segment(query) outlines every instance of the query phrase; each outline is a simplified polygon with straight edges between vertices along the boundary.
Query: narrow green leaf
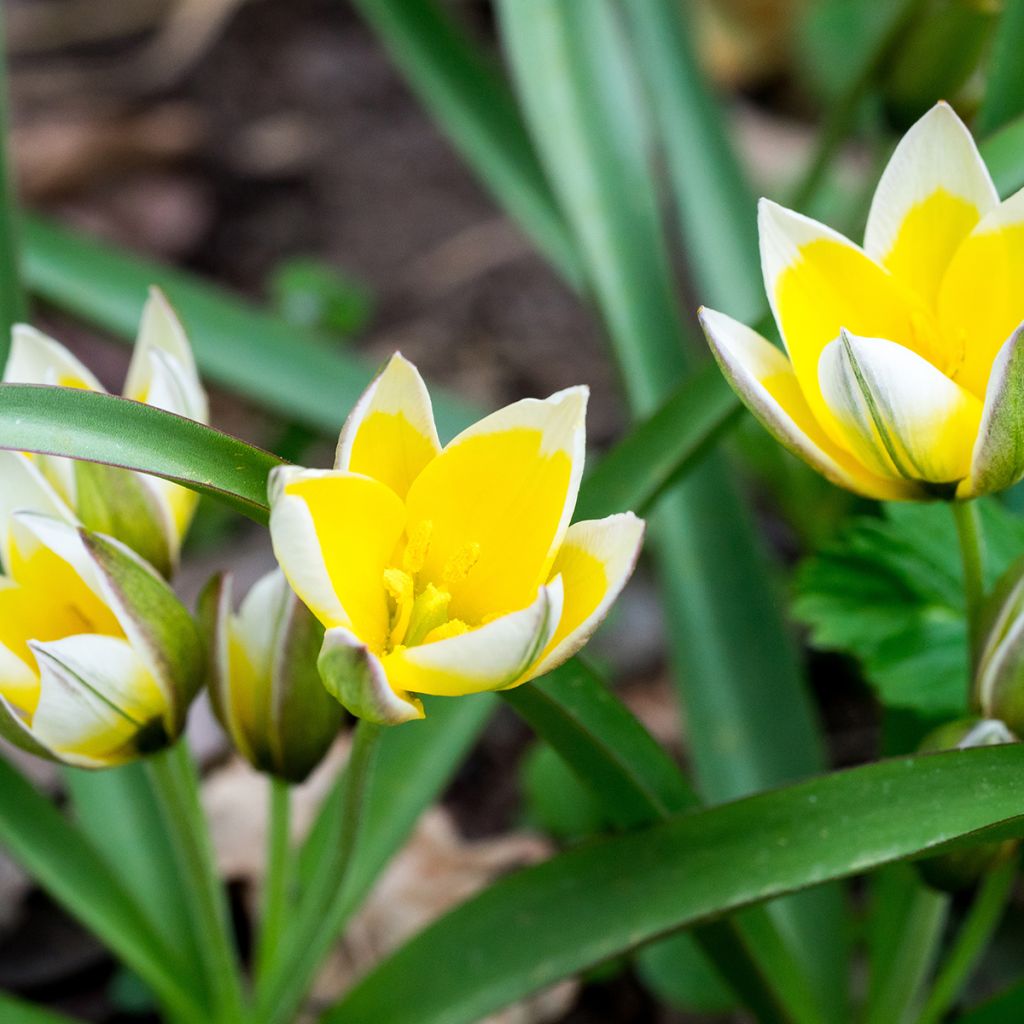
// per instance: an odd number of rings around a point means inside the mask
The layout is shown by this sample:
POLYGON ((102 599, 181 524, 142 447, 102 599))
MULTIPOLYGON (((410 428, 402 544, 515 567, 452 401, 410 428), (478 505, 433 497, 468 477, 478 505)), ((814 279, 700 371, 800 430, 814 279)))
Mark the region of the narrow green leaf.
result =
POLYGON ((1024 187, 1024 115, 1012 121, 985 139, 980 146, 981 153, 991 173, 999 194, 1005 198, 1024 187))
POLYGON ((267 510, 266 481, 270 470, 282 462, 271 454, 197 422, 136 402, 84 390, 30 385, 0 384, 0 448, 60 455, 135 469, 165 478, 220 499, 254 520, 265 523, 267 510))
POLYGON ((506 878, 435 923, 378 966, 324 1018, 324 1024, 377 1019, 394 1024, 468 1024, 526 994, 664 934, 795 889, 870 870, 887 863, 991 835, 1004 836, 1024 831, 1024 746, 1008 746, 881 762, 684 816, 664 824, 569 851, 548 862, 506 878))
POLYGON ((148 983, 161 1001, 176 1013, 202 1020, 202 1012, 181 983, 191 980, 179 961, 151 928, 146 917, 99 854, 69 822, 7 762, 0 758, 0 844, 58 902, 111 949, 129 967, 148 983))
POLYGON ((62 1014, 29 1003, 0 991, 0 1019, 6 1024, 78 1024, 75 1020, 62 1014))
POLYGON ((498 70, 489 64, 435 0, 355 0, 355 5, 377 34, 418 96, 470 166, 541 251, 573 286, 580 289, 584 279, 573 242, 552 196, 512 96, 498 70))
MULTIPOLYGON (((334 435, 372 377, 372 367, 331 345, 329 339, 299 328, 189 274, 169 268, 67 230, 39 218, 27 218, 24 227, 23 275, 27 287, 35 294, 78 317, 126 340, 134 339, 149 286, 157 283, 166 293, 188 331, 201 370, 208 381, 225 386, 294 421, 334 435)), ((454 434, 476 418, 464 403, 437 389, 431 390, 439 427, 444 435, 454 434)))
POLYGON ((957 1017, 957 1024, 1018 1024, 1024 1017, 1024 981, 1021 981, 989 1000, 957 1017))

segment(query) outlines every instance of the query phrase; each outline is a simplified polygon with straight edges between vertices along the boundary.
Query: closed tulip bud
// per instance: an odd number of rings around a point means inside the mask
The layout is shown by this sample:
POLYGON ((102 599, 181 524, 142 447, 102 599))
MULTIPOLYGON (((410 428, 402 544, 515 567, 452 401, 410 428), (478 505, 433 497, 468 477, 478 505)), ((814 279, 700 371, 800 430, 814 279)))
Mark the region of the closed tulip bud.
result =
POLYGON ((975 673, 974 686, 975 702, 986 716, 1000 719, 1016 732, 1024 732, 1024 559, 1020 559, 1004 575, 986 604, 983 625, 982 640, 975 673))
POLYGON ((344 716, 341 706, 326 692, 316 664, 324 636, 324 629, 293 593, 281 572, 273 571, 258 582, 244 599, 237 614, 233 613, 231 575, 218 575, 208 584, 200 599, 200 619, 208 640, 209 685, 214 711, 236 749, 257 769, 290 782, 302 782, 319 763, 337 735, 344 716))
MULTIPOLYGON (((1001 864, 1015 852, 1018 840, 1007 840, 1002 842, 980 844, 917 862, 919 873, 930 886, 943 892, 955 892, 972 886, 985 874, 1001 864)), ((922 753, 956 749, 966 749, 1017 742, 1017 738, 1001 720, 971 717, 945 724, 928 735, 919 748, 922 753)))
POLYGON ((156 571, 120 542, 38 513, 22 512, 10 517, 5 554, 8 575, 0 577, 0 733, 16 745, 37 755, 88 769, 117 765, 165 748, 181 734, 190 704, 202 681, 202 641, 190 615, 156 571))
MULTIPOLYGON (((44 500, 25 505, 23 494, 11 510, 30 508, 78 521, 89 529, 121 540, 168 577, 176 567, 181 544, 195 511, 196 493, 159 478, 117 468, 44 455, 28 457, 7 455, 0 464, 0 515, 11 500, 11 477, 31 474, 33 497, 45 495, 44 500), (14 458, 26 465, 9 469, 14 458)), ((145 306, 123 394, 127 398, 202 422, 208 419, 208 404, 185 331, 163 294, 154 287, 145 306)), ((4 383, 48 385, 96 391, 104 390, 97 378, 61 344, 31 327, 18 324, 13 330, 11 350, 3 375, 4 383)))

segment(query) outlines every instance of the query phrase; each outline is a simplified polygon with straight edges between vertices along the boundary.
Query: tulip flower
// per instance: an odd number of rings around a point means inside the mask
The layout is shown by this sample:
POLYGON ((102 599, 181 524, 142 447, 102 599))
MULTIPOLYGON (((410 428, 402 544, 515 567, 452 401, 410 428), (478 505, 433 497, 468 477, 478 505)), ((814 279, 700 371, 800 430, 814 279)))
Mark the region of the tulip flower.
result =
POLYGON ((701 322, 724 374, 755 416, 780 442, 835 483, 867 497, 883 499, 969 498, 1010 487, 1024 472, 1024 292, 1024 190, 1002 203, 970 134, 949 106, 941 102, 915 124, 900 142, 879 183, 870 211, 863 248, 814 220, 762 199, 758 215, 764 284, 786 354, 748 327, 719 312, 702 309, 701 322))
POLYGON ((596 629, 631 573, 642 540, 643 522, 630 513, 570 525, 584 462, 586 388, 571 388, 543 400, 521 400, 477 422, 441 449, 427 391, 415 367, 397 354, 361 397, 341 433, 334 470, 276 468, 270 479, 271 533, 276 556, 291 586, 327 629, 319 664, 326 687, 355 715, 380 723, 396 723, 424 716, 417 693, 451 696, 510 688, 550 671, 577 651, 596 629))
POLYGON ((36 512, 17 512, 4 524, 9 574, 0 578, 0 735, 33 754, 81 767, 96 768, 120 764, 168 746, 182 731, 188 707, 203 677, 201 640, 190 616, 158 574, 121 543, 36 512))
MULTIPOLYGON (((91 463, 41 455, 25 457, 31 464, 30 473, 49 486, 33 485, 35 490, 64 505, 62 518, 72 513, 87 528, 117 537, 168 576, 176 566, 181 544, 198 501, 194 492, 159 478, 91 463)), ((201 422, 208 420, 208 404, 185 331, 163 294, 154 287, 146 303, 124 389, 124 396, 201 422)), ((93 374, 62 345, 28 325, 15 325, 3 380, 7 383, 55 385, 97 391, 105 390, 93 374)), ((9 485, 0 473, 0 490, 9 485)), ((53 511, 51 499, 45 511, 53 511)))
POLYGON ((316 664, 325 633, 323 627, 293 593, 280 571, 271 572, 252 587, 236 615, 232 611, 232 578, 225 573, 212 579, 200 599, 200 619, 205 627, 210 664, 208 674, 210 693, 215 713, 237 750, 257 769, 291 782, 302 782, 320 762, 337 735, 344 717, 340 705, 325 691, 316 664))

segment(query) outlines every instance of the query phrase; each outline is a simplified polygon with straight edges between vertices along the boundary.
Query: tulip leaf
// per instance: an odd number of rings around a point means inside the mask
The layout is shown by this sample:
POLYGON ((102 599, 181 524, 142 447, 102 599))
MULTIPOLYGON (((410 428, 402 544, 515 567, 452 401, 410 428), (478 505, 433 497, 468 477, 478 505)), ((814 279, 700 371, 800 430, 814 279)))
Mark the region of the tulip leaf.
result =
POLYGON ((976 127, 978 132, 987 134, 1000 128, 1015 117, 1024 114, 1024 79, 1020 74, 1019 57, 1024 41, 1024 0, 1005 0, 993 43, 984 96, 977 118, 976 127))
POLYGON ((251 518, 265 523, 267 511, 266 480, 271 469, 282 462, 271 454, 238 439, 188 419, 149 406, 108 395, 76 389, 0 383, 0 448, 59 455, 134 469, 157 475, 220 499, 251 518))
POLYGON ((0 1019, 6 1024, 77 1024, 74 1019, 51 1010, 36 1006, 0 991, 0 1019))
MULTIPOLYGON (((856 518, 837 538, 804 562, 798 574, 794 614, 810 626, 813 646, 852 655, 861 662, 866 678, 887 707, 909 709, 927 721, 957 716, 967 710, 967 645, 960 560, 952 515, 943 504, 885 505, 882 517, 856 518)), ((979 501, 986 552, 986 587, 990 587, 1024 547, 1024 522, 992 500, 979 501)))
POLYGON ((140 976, 174 1015, 196 1020, 204 1019, 191 994, 181 986, 190 976, 180 961, 151 927, 147 918, 123 886, 119 878, 77 828, 70 824, 59 811, 4 759, 0 758, 0 846, 15 860, 23 866, 50 895, 111 949, 123 963, 140 976))
POLYGON ((468 1024, 527 994, 665 934, 796 889, 868 871, 885 864, 985 838, 1019 835, 1024 829, 1024 746, 1011 745, 893 760, 835 774, 691 814, 645 829, 578 848, 504 879, 439 920, 370 972, 324 1019, 324 1024, 385 1018, 391 1024, 468 1024))

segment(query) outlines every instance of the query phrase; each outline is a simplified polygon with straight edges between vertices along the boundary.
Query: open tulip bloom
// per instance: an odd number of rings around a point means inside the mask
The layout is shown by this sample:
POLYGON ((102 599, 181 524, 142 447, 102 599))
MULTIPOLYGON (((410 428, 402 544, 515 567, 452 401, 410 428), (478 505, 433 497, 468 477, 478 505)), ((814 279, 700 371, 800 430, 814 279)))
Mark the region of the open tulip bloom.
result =
POLYGON ((643 522, 630 513, 570 525, 584 463, 586 388, 571 388, 543 400, 526 399, 504 408, 470 427, 441 449, 425 385, 413 365, 397 354, 362 396, 341 433, 334 470, 277 468, 270 480, 271 531, 275 554, 293 589, 327 628, 319 665, 326 686, 353 714, 380 723, 396 723, 424 716, 417 694, 458 695, 509 688, 548 672, 576 652, 596 629, 631 573, 642 540, 643 522))
MULTIPOLYGON (((191 521, 197 501, 196 493, 160 478, 92 463, 40 455, 26 456, 33 494, 41 501, 38 511, 55 512, 65 519, 73 515, 88 528, 116 536, 168 576, 177 564, 181 543, 191 521)), ((154 287, 146 303, 124 388, 124 396, 204 423, 208 420, 208 403, 184 329, 162 293, 154 287)), ((93 373, 59 343, 28 325, 15 325, 3 379, 4 383, 51 385, 98 391, 105 390, 93 373)), ((0 490, 10 491, 22 485, 0 472, 0 490)), ((10 497, 0 496, 0 504, 10 503, 10 497)))
POLYGON ((1024 243, 1024 190, 1002 203, 970 134, 949 106, 941 102, 915 124, 898 146, 881 179, 870 210, 863 249, 822 224, 763 199, 760 206, 759 231, 765 287, 788 357, 751 329, 721 313, 702 309, 701 322, 725 376, 756 417, 778 440, 835 483, 870 498, 908 500, 941 497, 965 499, 1007 488, 1024 474, 1024 243))

